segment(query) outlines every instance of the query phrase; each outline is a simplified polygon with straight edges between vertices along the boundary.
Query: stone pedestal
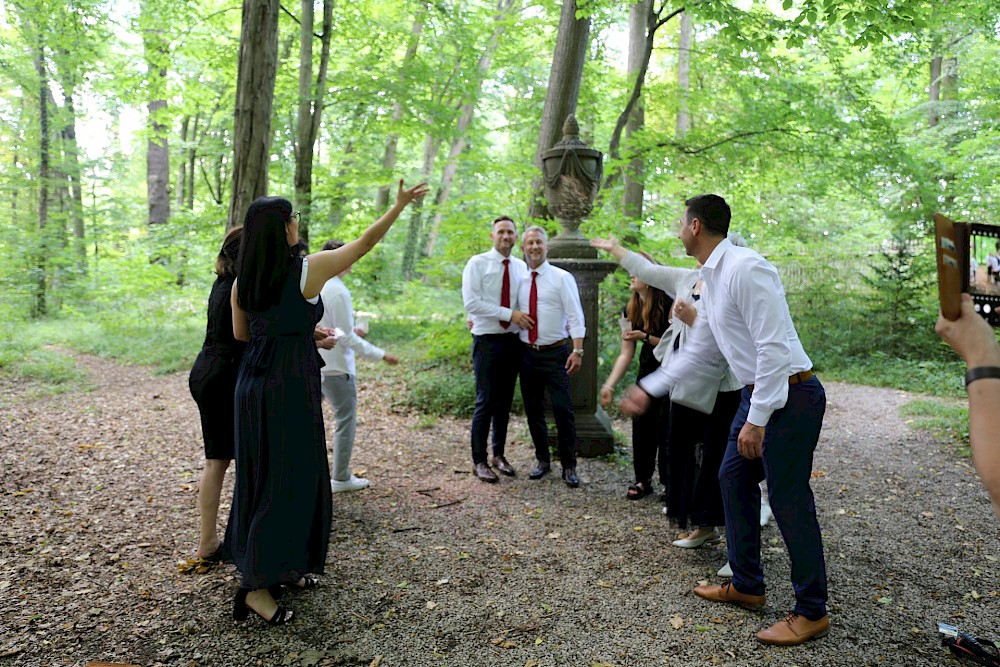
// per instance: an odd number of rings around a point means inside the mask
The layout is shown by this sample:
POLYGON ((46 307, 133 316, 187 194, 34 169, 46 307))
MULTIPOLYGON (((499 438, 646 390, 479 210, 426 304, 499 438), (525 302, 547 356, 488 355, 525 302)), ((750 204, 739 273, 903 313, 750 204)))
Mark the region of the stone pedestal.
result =
MULTIPOLYGON (((579 372, 570 378, 577 433, 577 453, 583 457, 593 457, 613 452, 613 435, 610 419, 599 404, 598 393, 599 384, 597 362, 599 322, 598 315, 598 288, 603 279, 618 267, 617 262, 585 258, 553 258, 551 252, 554 242, 550 248, 550 263, 566 270, 573 274, 578 285, 585 318, 587 333, 585 340, 583 364, 579 372)), ((550 436, 550 445, 556 445, 554 430, 550 436)))
MULTIPOLYGON (((562 231, 549 242, 548 257, 550 261, 565 259, 598 259, 597 249, 589 246, 589 240, 578 232, 579 220, 574 224, 568 224, 561 219, 562 231)), ((607 274, 603 274, 598 282, 607 274)), ((563 267, 572 272, 569 267, 563 267)))

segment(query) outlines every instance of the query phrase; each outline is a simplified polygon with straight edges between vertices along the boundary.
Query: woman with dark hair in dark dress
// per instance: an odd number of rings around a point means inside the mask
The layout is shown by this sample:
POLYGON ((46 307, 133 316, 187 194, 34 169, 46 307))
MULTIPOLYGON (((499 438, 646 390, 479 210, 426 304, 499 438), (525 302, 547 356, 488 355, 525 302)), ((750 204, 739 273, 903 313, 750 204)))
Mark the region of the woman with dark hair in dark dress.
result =
MULTIPOLYGON (((637 347, 641 345, 636 380, 658 369, 661 361, 654 356, 654 349, 669 326, 670 311, 673 301, 663 290, 651 286, 631 274, 630 279, 631 297, 623 313, 621 352, 600 392, 601 405, 606 407, 610 404, 615 386, 624 376, 634 357, 637 347)), ((654 492, 652 478, 659 459, 659 477, 666 495, 669 481, 667 448, 670 407, 669 397, 655 399, 646 412, 632 420, 632 440, 635 483, 629 487, 626 496, 629 500, 638 500, 654 492)))
POLYGON ((315 327, 324 309, 318 295, 326 281, 344 271, 376 245, 409 202, 426 194, 425 183, 406 190, 400 181, 394 206, 365 231, 360 238, 334 250, 322 251, 304 257, 292 256, 289 249, 298 242, 298 216, 287 199, 266 196, 252 202, 247 212, 237 268, 238 277, 231 294, 235 338, 249 342, 239 372, 235 393, 236 427, 236 470, 234 496, 225 544, 241 575, 240 589, 234 602, 233 618, 243 621, 251 610, 273 625, 290 622, 293 612, 277 605, 274 597, 277 587, 310 588, 316 585, 325 565, 331 522, 331 491, 322 412, 320 361, 315 342, 315 327))
POLYGON ((189 378, 190 391, 199 408, 205 451, 205 465, 199 487, 198 498, 200 514, 200 527, 197 557, 208 560, 218 560, 220 556, 220 541, 216 532, 220 497, 225 474, 233 457, 234 447, 234 396, 237 374, 246 344, 234 338, 230 297, 231 289, 236 277, 236 264, 243 227, 236 227, 227 232, 215 264, 216 279, 211 290, 208 303, 206 334, 203 346, 194 363, 189 378))

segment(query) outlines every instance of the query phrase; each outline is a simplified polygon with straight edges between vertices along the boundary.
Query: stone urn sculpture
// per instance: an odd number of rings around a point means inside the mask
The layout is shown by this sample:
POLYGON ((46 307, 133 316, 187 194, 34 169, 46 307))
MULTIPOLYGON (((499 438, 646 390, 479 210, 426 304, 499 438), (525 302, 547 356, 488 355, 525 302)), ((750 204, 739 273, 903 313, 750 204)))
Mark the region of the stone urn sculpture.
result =
POLYGON ((544 177, 544 191, 550 212, 561 224, 561 232, 550 243, 549 257, 597 258, 597 251, 590 247, 588 240, 579 233, 579 227, 583 219, 591 213, 603 174, 603 156, 601 152, 590 147, 579 138, 579 127, 574 114, 569 114, 564 124, 562 140, 542 154, 544 177))
POLYGON ((586 145, 579 137, 579 127, 574 115, 570 114, 564 123, 562 140, 543 153, 544 189, 549 211, 560 222, 561 230, 549 243, 549 257, 551 262, 573 274, 579 288, 587 328, 582 369, 570 379, 577 430, 577 451, 584 457, 601 455, 612 452, 614 442, 610 420, 597 400, 597 360, 599 323, 598 318, 598 286, 604 278, 617 267, 617 263, 598 259, 596 249, 590 247, 589 240, 578 232, 581 221, 591 213, 603 173, 603 153, 586 145))

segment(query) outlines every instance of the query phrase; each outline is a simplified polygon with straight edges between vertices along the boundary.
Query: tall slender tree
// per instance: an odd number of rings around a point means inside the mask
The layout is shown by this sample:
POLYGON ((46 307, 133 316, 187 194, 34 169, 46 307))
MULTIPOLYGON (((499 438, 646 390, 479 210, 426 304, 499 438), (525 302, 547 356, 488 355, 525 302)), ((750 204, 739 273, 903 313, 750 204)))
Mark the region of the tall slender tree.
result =
MULTIPOLYGON (((420 2, 420 7, 413 21, 408 45, 403 61, 399 69, 397 98, 393 105, 390 130, 387 136, 382 165, 385 172, 391 174, 395 166, 397 155, 397 147, 400 135, 397 127, 403 117, 403 105, 399 97, 404 94, 406 80, 411 66, 416 57, 419 41, 424 25, 424 15, 427 10, 428 2, 420 2)), ((388 207, 391 185, 381 185, 377 191, 375 208, 379 213, 388 207)))
POLYGON ((478 104, 483 84, 492 65, 494 55, 507 25, 507 18, 515 9, 515 4, 522 0, 498 0, 494 20, 494 28, 490 38, 478 61, 475 76, 476 85, 463 99, 454 135, 444 169, 441 184, 435 201, 436 211, 429 230, 425 251, 426 256, 432 256, 437 239, 438 232, 443 215, 443 206, 448 200, 458 167, 458 159, 466 145, 466 133, 471 123, 478 104))
MULTIPOLYGON (((640 0, 629 6, 629 33, 627 71, 629 81, 643 74, 642 69, 646 39, 646 22, 652 0, 640 0)), ((622 208, 625 216, 634 220, 641 219, 643 210, 643 158, 635 157, 630 161, 627 169, 622 197, 622 208)), ((641 98, 636 102, 626 125, 626 139, 641 130, 644 124, 644 109, 641 98)))
POLYGON ((233 132, 233 146, 234 150, 231 194, 227 228, 241 224, 250 203, 267 192, 271 137, 271 123, 275 81, 277 69, 279 0, 243 0, 242 21, 233 132))
POLYGON ((142 3, 140 20, 147 73, 146 79, 148 94, 147 179, 148 221, 150 225, 163 224, 168 220, 170 209, 169 189, 170 177, 167 108, 167 77, 170 55, 169 38, 163 25, 164 18, 157 0, 146 0, 142 3))
POLYGON ((299 233, 304 243, 308 243, 310 214, 312 209, 312 180, 315 143, 322 116, 332 34, 333 0, 323 0, 323 25, 320 60, 315 82, 313 80, 313 53, 312 46, 314 21, 313 12, 313 0, 301 0, 300 33, 299 96, 296 143, 295 182, 296 207, 303 213, 299 233))
POLYGON ((562 128, 567 116, 576 111, 591 23, 589 14, 578 18, 579 4, 576 0, 563 0, 557 36, 540 125, 538 142, 534 162, 537 171, 531 186, 532 199, 528 215, 533 218, 548 218, 548 210, 543 198, 542 154, 560 140, 562 128))

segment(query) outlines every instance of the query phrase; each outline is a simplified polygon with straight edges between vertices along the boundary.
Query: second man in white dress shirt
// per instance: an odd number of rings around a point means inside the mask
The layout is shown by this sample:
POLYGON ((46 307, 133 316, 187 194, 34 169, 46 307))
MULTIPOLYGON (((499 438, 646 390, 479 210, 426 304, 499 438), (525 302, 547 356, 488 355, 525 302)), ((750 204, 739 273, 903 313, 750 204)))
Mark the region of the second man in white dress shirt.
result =
POLYGON ((530 479, 540 479, 551 470, 547 428, 544 409, 545 392, 549 394, 557 427, 557 439, 563 479, 568 486, 576 488, 580 484, 576 472, 576 430, 568 377, 581 369, 586 328, 578 287, 572 274, 547 262, 548 236, 543 228, 534 225, 524 231, 521 247, 529 270, 518 290, 518 303, 535 322, 535 327, 523 328, 519 334, 524 350, 521 367, 521 390, 527 421, 536 452, 536 465, 529 475, 530 479))

